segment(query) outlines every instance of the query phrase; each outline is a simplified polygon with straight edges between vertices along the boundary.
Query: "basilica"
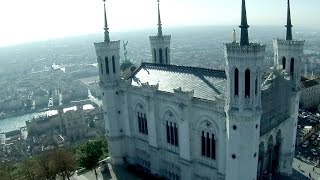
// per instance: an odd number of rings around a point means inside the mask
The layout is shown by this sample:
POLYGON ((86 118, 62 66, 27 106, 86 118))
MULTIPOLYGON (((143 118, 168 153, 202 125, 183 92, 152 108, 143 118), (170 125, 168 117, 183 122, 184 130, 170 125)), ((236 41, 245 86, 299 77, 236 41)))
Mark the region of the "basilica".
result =
POLYGON ((108 140, 110 161, 114 164, 129 164, 141 167, 147 172, 169 179, 178 180, 246 180, 271 179, 279 175, 287 176, 292 174, 292 166, 295 148, 297 119, 300 91, 300 78, 304 41, 293 39, 289 0, 287 10, 286 39, 273 39, 274 59, 273 65, 268 72, 264 72, 265 44, 249 42, 247 14, 245 0, 242 0, 241 15, 241 33, 239 42, 236 38, 231 42, 224 43, 225 69, 206 68, 174 65, 171 62, 170 51, 171 35, 163 35, 159 4, 158 1, 158 31, 157 35, 149 37, 152 57, 150 63, 142 63, 133 73, 130 77, 125 78, 121 76, 120 65, 120 41, 114 41, 110 40, 105 4, 104 5, 105 26, 104 41, 94 44, 96 52, 100 78, 99 83, 102 93, 106 135, 108 140))

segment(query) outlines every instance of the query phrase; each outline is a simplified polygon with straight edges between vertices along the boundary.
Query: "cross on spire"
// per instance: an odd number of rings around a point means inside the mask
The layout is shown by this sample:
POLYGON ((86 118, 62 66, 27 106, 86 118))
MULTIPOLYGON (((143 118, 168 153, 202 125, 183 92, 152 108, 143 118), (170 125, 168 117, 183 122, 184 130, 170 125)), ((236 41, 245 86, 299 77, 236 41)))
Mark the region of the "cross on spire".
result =
POLYGON ((158 36, 162 36, 163 35, 162 32, 161 15, 160 17, 160 7, 159 3, 160 5, 160 0, 157 0, 158 4, 158 36))
POLYGON ((104 4, 104 24, 105 22, 104 31, 104 42, 110 42, 109 32, 108 29, 109 31, 107 20, 106 10, 105 1, 107 0, 103 0, 104 4))
POLYGON ((287 28, 286 39, 287 40, 292 40, 292 27, 293 27, 291 23, 291 19, 290 4, 290 0, 288 0, 287 15, 287 25, 285 27, 287 28))
POLYGON ((240 44, 241 46, 245 46, 249 45, 249 41, 248 30, 249 26, 247 22, 246 8, 245 1, 246 0, 242 0, 242 6, 241 21, 241 25, 239 26, 241 29, 240 44))

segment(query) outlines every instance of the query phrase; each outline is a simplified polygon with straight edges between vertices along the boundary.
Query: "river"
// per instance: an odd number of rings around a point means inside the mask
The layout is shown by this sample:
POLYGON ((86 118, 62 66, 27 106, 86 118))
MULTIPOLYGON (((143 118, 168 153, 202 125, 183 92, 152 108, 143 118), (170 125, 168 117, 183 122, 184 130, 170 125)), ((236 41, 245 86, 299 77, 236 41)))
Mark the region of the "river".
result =
MULTIPOLYGON (((58 111, 56 110, 50 110, 48 111, 31 113, 19 116, 6 118, 4 119, 0 119, 0 133, 3 132, 7 132, 11 131, 16 130, 22 127, 25 127, 26 125, 25 121, 32 120, 30 119, 36 118, 40 116, 50 116, 58 114, 58 111)), ((92 102, 99 106, 102 106, 102 101, 95 97, 91 94, 90 90, 88 90, 88 96, 91 102, 92 102)), ((85 109, 91 109, 93 108, 92 104, 91 106, 87 104, 82 107, 85 109)), ((75 107, 70 107, 68 108, 64 108, 64 112, 70 110, 70 108, 72 109, 75 107)))
POLYGON ((0 132, 7 132, 15 130, 22 127, 25 127, 26 125, 25 121, 41 116, 49 115, 54 115, 58 113, 57 110, 51 110, 49 111, 32 113, 20 116, 5 118, 7 119, 0 119, 0 132))

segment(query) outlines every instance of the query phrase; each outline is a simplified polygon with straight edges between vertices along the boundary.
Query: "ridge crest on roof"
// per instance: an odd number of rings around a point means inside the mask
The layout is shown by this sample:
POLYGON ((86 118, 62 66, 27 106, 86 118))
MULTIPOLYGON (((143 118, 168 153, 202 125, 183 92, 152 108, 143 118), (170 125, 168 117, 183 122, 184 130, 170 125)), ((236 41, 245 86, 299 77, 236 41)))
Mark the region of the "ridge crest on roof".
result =
POLYGON ((140 69, 150 68, 151 69, 156 69, 166 71, 170 71, 180 73, 192 73, 201 74, 209 76, 214 76, 220 78, 226 79, 226 75, 224 70, 218 69, 214 69, 198 67, 187 66, 173 65, 159 64, 142 62, 139 68, 134 72, 130 78, 134 77, 136 74, 136 73, 140 71, 140 69))

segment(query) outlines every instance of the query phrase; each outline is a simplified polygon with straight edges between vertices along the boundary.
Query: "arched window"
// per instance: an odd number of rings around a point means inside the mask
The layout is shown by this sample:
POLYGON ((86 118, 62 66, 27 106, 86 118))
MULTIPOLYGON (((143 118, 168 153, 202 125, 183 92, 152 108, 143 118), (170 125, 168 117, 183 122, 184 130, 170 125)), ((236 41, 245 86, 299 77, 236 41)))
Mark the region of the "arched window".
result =
POLYGON ((167 143, 178 147, 179 146, 178 133, 178 125, 176 120, 172 113, 168 111, 165 115, 164 121, 165 120, 166 131, 166 135, 167 143))
POLYGON ((103 66, 101 56, 100 58, 99 56, 98 61, 100 65, 100 69, 102 75, 103 73, 103 66))
POLYGON ((236 68, 234 72, 234 95, 237 96, 239 95, 239 70, 236 68))
POLYGON ((245 97, 250 97, 250 71, 248 68, 245 72, 245 97))
POLYGON ((105 57, 105 64, 106 74, 109 74, 109 64, 108 57, 105 57))
POLYGON ((138 127, 139 133, 146 135, 148 135, 148 124, 146 115, 142 105, 140 103, 137 107, 137 108, 136 112, 137 110, 138 127))
POLYGON ((116 71, 115 58, 116 57, 112 56, 112 60, 113 68, 113 72, 115 75, 116 71))
POLYGON ((256 77, 255 82, 255 95, 257 95, 258 86, 257 79, 256 77))
POLYGON ((294 58, 291 58, 290 67, 290 73, 293 74, 294 72, 294 58))
POLYGON ((200 128, 201 134, 201 142, 200 140, 201 146, 201 156, 204 157, 214 159, 216 159, 216 139, 215 134, 212 128, 212 124, 210 122, 206 121, 203 123, 202 123, 200 128))
POLYGON ((163 64, 163 59, 162 52, 162 48, 160 48, 159 51, 159 63, 162 64, 163 64))
POLYGON ((284 56, 282 59, 282 69, 285 69, 286 67, 286 58, 284 56))
POLYGON ((156 53, 156 49, 155 48, 153 53, 154 55, 154 63, 158 62, 157 61, 156 53))
POLYGON ((168 60, 168 46, 165 51, 166 59, 166 63, 168 64, 169 63, 168 60))

